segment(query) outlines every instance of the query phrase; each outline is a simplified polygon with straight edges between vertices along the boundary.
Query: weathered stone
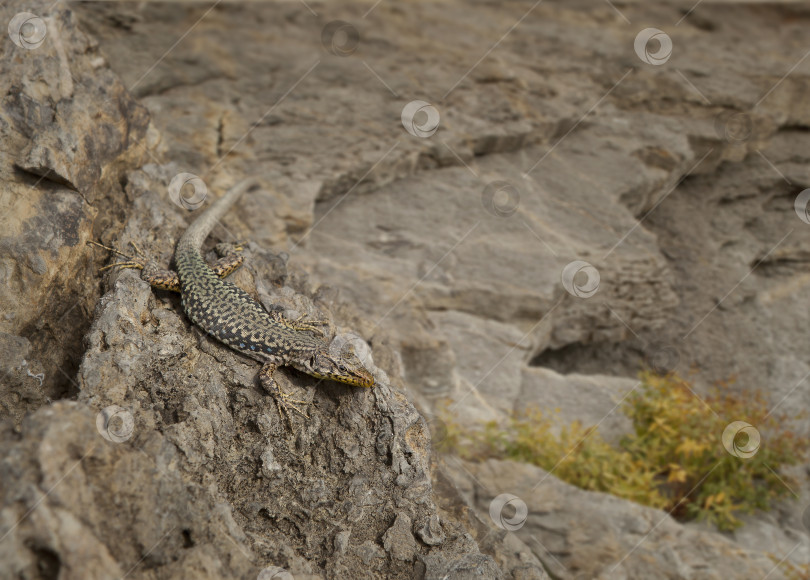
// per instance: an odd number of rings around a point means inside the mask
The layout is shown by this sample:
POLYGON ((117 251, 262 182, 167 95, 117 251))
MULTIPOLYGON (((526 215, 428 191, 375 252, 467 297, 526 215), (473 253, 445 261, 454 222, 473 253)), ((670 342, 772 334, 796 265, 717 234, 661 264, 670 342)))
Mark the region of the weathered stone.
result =
POLYGON ((31 345, 26 367, 18 367, 7 375, 14 403, 6 395, 2 404, 16 420, 49 400, 77 395, 75 376, 82 353, 81 337, 88 330, 91 314, 99 296, 97 285, 89 282, 96 276, 85 245, 100 209, 121 208, 121 200, 116 198, 122 173, 143 163, 159 139, 146 108, 134 100, 100 54, 97 42, 78 27, 74 11, 59 3, 13 1, 0 8, 4 45, 0 57, 0 181, 3 185, 0 208, 0 331, 29 339, 31 345))
POLYGON ((528 545, 557 578, 646 578, 664 576, 674 578, 725 578, 758 579, 767 576, 782 577, 769 555, 762 551, 744 549, 724 536, 682 526, 664 512, 600 493, 584 491, 562 482, 538 467, 509 461, 489 460, 479 464, 463 462, 463 469, 448 466, 463 494, 470 498, 481 513, 490 513, 493 500, 502 493, 513 494, 528 507, 528 515, 525 521, 515 523, 514 533, 528 545))
MULTIPOLYGON (((456 422, 467 425, 536 403, 600 428, 612 440, 627 428, 614 408, 644 362, 664 370, 700 367, 697 389, 737 372, 740 389, 764 385, 776 410, 807 408, 808 229, 792 209, 796 194, 810 183, 804 58, 808 17, 801 8, 600 4, 578 0, 562 4, 419 3, 408 5, 229 4, 227 8, 168 3, 19 4, 0 9, 4 24, 24 9, 40 15, 46 40, 36 49, 21 48, 6 36, 0 59, 0 176, 3 182, 0 254, 3 368, 0 409, 14 421, 2 427, 6 531, 65 473, 56 468, 44 483, 29 473, 48 401, 71 396, 101 415, 102 444, 117 444, 120 497, 103 481, 58 511, 48 495, 6 538, 1 563, 47 575, 58 567, 65 577, 127 574, 131 577, 230 577, 291 573, 295 577, 544 577, 538 557, 560 578, 571 563, 605 577, 722 576, 732 558, 762 572, 761 544, 797 564, 807 563, 806 532, 794 502, 749 523, 737 539, 752 550, 744 561, 716 534, 687 532, 666 519, 643 546, 611 573, 615 551, 650 531, 651 511, 601 496, 570 494, 525 544, 507 530, 488 528, 429 461, 430 433, 402 393, 429 413, 448 401, 456 422), (192 330, 175 297, 148 289, 130 272, 115 277, 98 310, 100 250, 83 247, 92 238, 127 251, 133 241, 150 257, 168 264, 173 244, 192 216, 168 200, 167 185, 179 173, 199 174, 213 197, 244 174, 260 176, 265 188, 235 207, 212 236, 217 240, 249 238, 248 265, 232 278, 268 305, 332 318, 329 334, 349 331, 369 340, 381 387, 365 393, 280 372, 284 387, 313 399, 313 421, 294 437, 282 430, 274 407, 255 384, 255 366, 192 330), (664 28, 673 38, 673 57, 659 67, 633 52, 635 35, 647 25, 664 28), (441 117, 437 133, 422 139, 402 126, 402 110, 413 100, 429 101, 441 117), (394 559, 383 538, 400 516, 409 518, 416 541, 413 561, 394 559), (356 29, 358 43, 345 58, 325 32, 338 16, 356 29), (188 535, 167 533, 165 546, 149 551, 175 521, 194 521, 188 535), (580 500, 588 507, 582 529, 568 522, 580 500), (118 502, 108 524, 98 524, 107 496, 118 502), (583 263, 592 264, 600 278, 591 292, 583 263), (153 157, 162 147, 171 163, 153 157)), ((55 433, 77 422, 61 403, 46 417, 55 433)), ((486 479, 490 488, 510 487, 511 467, 486 479)), ((810 418, 796 421, 799 433, 810 433, 810 418)))
POLYGON ((0 566, 3 576, 81 578, 119 577, 128 574, 138 579, 158 565, 168 577, 192 574, 202 578, 233 577, 247 574, 253 569, 244 534, 232 535, 230 507, 218 502, 217 487, 188 481, 175 469, 182 457, 166 437, 138 422, 131 439, 116 440, 97 428, 97 413, 81 403, 58 402, 25 418, 18 441, 6 443, 0 463, 0 505, 0 566))
POLYGON ((598 431, 604 439, 613 443, 618 443, 622 436, 632 433, 632 424, 624 413, 622 404, 631 391, 640 385, 639 381, 624 378, 601 375, 561 375, 551 370, 539 367, 530 367, 523 370, 522 377, 522 390, 515 404, 515 410, 519 411, 529 406, 534 406, 545 411, 548 418, 559 424, 569 424, 576 420, 586 426, 598 425, 598 431))
POLYGON ((393 525, 385 532, 383 539, 383 545, 386 551, 394 558, 406 561, 411 561, 416 552, 416 542, 411 531, 412 524, 410 518, 405 514, 401 513, 397 515, 393 525))

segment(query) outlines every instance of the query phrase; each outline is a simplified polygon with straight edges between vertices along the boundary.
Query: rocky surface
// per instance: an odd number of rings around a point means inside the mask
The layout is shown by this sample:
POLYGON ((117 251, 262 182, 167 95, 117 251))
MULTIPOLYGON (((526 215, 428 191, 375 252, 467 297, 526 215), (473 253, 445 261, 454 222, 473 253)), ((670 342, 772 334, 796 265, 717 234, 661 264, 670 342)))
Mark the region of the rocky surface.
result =
MULTIPOLYGON (((48 406, 26 418, 2 465, 4 570, 24 576, 38 572, 66 578, 141 577, 256 577, 286 571, 295 577, 364 578, 382 577, 467 578, 473 572, 494 578, 516 569, 533 578, 546 578, 541 564, 519 541, 490 543, 484 555, 461 521, 435 504, 430 471, 430 438, 427 423, 399 391, 391 389, 386 373, 377 369, 374 391, 322 384, 295 373, 277 377, 282 388, 307 401, 308 420, 297 419, 291 428, 256 382, 258 366, 194 331, 182 313, 178 297, 154 292, 131 270, 113 274, 85 341, 86 349, 78 375, 79 401, 48 406)), ((283 258, 257 249, 248 256, 250 264, 232 277, 260 299, 314 319, 358 321, 351 307, 336 302, 326 287, 313 294, 300 273, 288 272, 283 258)), ((133 205, 119 240, 159 256, 161 243, 173 245, 184 226, 184 209, 154 192, 168 189, 167 169, 149 165, 127 176, 126 195, 133 205)), ((351 334, 340 333, 336 340, 356 340, 359 352, 366 343, 351 334)), ((223 226, 225 232, 245 230, 230 217, 223 226)), ((445 501, 453 499, 454 490, 448 486, 445 501)), ((376 353, 385 359, 386 349, 381 345, 376 353)))
POLYGON ((662 511, 642 506, 604 494, 584 491, 560 481, 538 467, 507 461, 489 460, 482 463, 457 462, 454 477, 465 496, 482 512, 488 513, 507 481, 513 497, 531 507, 523 517, 513 503, 514 512, 498 511, 494 517, 502 517, 503 525, 513 527, 516 534, 538 554, 544 554, 544 560, 554 578, 589 578, 598 579, 631 578, 715 579, 726 578, 758 580, 778 576, 777 564, 762 551, 748 550, 717 534, 683 527, 662 511), (578 524, 584 513, 589 514, 587 526, 578 524))
POLYGON ((78 389, 75 378, 82 352, 81 343, 99 295, 93 267, 83 244, 92 237, 92 226, 107 227, 115 220, 103 214, 120 210, 121 200, 108 192, 117 190, 123 170, 143 164, 160 138, 145 107, 130 96, 101 53, 96 40, 78 27, 75 14, 65 6, 55 5, 44 18, 20 18, 24 4, 14 3, 3 7, 2 16, 4 34, 0 56, 0 87, 2 91, 0 110, 0 179, 4 185, 0 197, 0 352, 0 373, 5 377, 0 409, 19 423, 23 415, 51 400, 76 396, 78 389))
MULTIPOLYGON (((810 542, 801 515, 810 498, 805 488, 773 513, 756 516, 731 540, 629 503, 572 489, 531 466, 431 462, 429 434, 413 403, 428 414, 445 404, 460 423, 497 419, 530 403, 558 409, 563 419, 595 424, 612 441, 628 428, 615 406, 633 387, 642 362, 664 371, 699 369, 697 390, 734 373, 739 389, 764 388, 776 410, 807 408, 810 227, 793 208, 797 196, 809 183, 806 34, 810 11, 801 6, 648 5, 582 2, 561 3, 261 3, 208 5, 161 3, 6 4, 0 15, 19 35, 0 44, 0 207, 2 415, 4 419, 0 517, 0 565, 19 577, 283 577, 285 570, 297 577, 544 577, 543 566, 556 577, 763 577, 777 560, 810 563, 810 542), (152 291, 131 272, 98 278, 107 255, 83 244, 91 238, 124 249, 131 242, 164 264, 191 215, 167 190, 182 172, 201 177, 201 204, 245 175, 257 175, 264 186, 228 215, 213 240, 250 239, 248 265, 233 276, 247 291, 295 313, 325 313, 338 337, 369 342, 381 387, 370 392, 316 383, 294 372, 282 374, 283 385, 309 401, 312 419, 288 433, 255 381, 255 366, 193 331, 173 295, 152 291), (515 493, 528 507, 527 525, 511 534, 487 509, 500 493, 515 493), (649 26, 668 32, 672 54, 657 62, 658 41, 634 51, 637 34, 649 26), (619 563, 622 554, 649 532, 648 541, 619 563), (42 19, 15 19, 23 11, 42 19)), ((810 417, 795 426, 810 435, 810 417)))

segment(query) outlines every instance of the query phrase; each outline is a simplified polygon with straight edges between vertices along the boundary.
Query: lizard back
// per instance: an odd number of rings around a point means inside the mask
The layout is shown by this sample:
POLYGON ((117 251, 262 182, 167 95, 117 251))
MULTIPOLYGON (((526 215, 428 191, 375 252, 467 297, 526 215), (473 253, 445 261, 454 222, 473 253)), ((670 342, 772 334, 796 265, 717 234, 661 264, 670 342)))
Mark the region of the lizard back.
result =
POLYGON ((246 180, 234 187, 202 213, 188 228, 178 242, 174 257, 181 288, 182 305, 189 318, 201 328, 232 348, 260 361, 272 359, 278 362, 314 352, 318 341, 305 333, 296 332, 272 319, 266 310, 247 293, 230 282, 219 278, 204 261, 200 249, 204 240, 218 221, 248 188, 255 184, 254 180, 246 180))

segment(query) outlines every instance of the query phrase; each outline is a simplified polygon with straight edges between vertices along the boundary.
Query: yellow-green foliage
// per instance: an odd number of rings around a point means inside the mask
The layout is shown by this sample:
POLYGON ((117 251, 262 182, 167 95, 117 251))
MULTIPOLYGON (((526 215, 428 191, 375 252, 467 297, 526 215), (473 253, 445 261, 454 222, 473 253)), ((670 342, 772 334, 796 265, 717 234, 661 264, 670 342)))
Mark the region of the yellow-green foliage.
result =
POLYGON ((702 400, 696 396, 688 382, 673 374, 662 376, 643 371, 640 386, 627 397, 622 410, 632 420, 635 433, 623 439, 618 449, 605 442, 598 433, 577 423, 562 427, 535 407, 511 418, 505 426, 490 422, 479 429, 463 429, 449 420, 445 449, 453 449, 468 459, 508 458, 538 465, 563 480, 584 489, 601 491, 665 510, 680 519, 706 519, 726 531, 740 525, 733 513, 768 508, 772 500, 789 493, 788 487, 797 485, 789 477, 777 474, 782 466, 795 464, 801 460, 806 444, 785 428, 785 416, 769 413, 769 405, 759 392, 747 396, 729 391, 727 383, 719 385, 702 400), (749 459, 736 458, 726 450, 721 439, 724 430, 731 421, 744 421, 754 426, 762 436, 759 450, 749 459))

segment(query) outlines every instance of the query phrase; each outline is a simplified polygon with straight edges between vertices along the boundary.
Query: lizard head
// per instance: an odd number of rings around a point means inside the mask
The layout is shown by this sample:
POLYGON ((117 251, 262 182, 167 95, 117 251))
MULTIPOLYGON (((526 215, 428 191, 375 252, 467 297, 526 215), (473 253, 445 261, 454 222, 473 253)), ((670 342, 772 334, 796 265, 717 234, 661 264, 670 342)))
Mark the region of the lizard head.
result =
POLYGON ((334 354, 325 348, 316 350, 307 362, 303 364, 301 370, 313 376, 361 387, 374 387, 374 379, 372 375, 363 364, 351 345, 347 345, 334 354))

